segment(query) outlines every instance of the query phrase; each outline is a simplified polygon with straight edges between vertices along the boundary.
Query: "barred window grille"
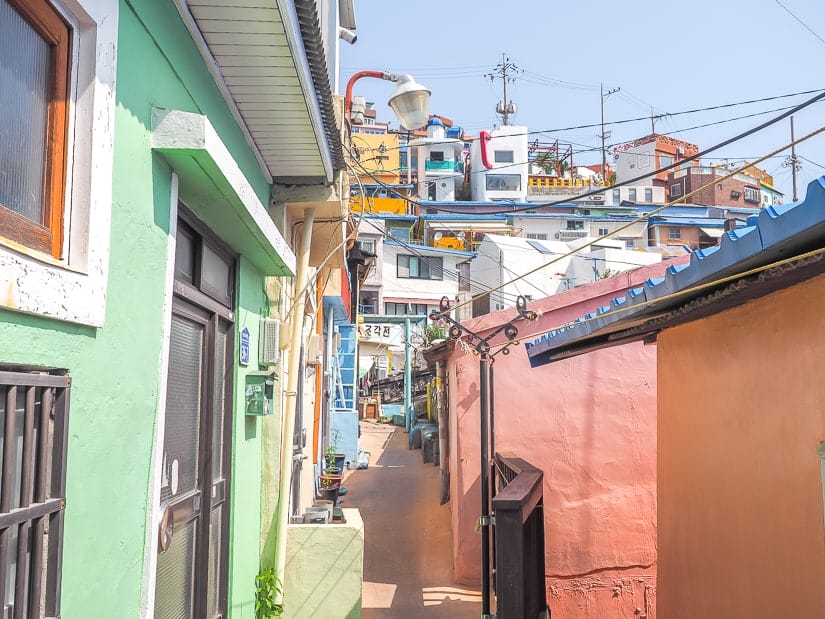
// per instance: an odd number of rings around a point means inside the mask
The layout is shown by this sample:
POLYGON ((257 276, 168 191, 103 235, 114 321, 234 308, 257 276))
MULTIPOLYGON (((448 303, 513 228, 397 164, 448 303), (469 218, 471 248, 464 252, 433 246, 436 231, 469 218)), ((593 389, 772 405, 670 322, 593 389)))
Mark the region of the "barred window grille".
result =
POLYGON ((27 371, 8 371, 0 368, 0 461, 2 468, 0 479, 0 598, 3 618, 59 616, 64 509, 65 505, 67 429, 70 377, 61 372, 27 371))

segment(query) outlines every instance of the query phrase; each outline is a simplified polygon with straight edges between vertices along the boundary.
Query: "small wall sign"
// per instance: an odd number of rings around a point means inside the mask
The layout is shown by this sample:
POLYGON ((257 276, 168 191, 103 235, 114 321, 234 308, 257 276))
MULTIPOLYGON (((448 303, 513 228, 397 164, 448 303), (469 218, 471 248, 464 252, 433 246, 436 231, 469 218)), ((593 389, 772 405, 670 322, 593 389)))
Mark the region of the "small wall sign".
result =
POLYGON ((248 366, 250 359, 250 334, 248 328, 243 328, 240 333, 239 354, 239 363, 243 366, 248 366))

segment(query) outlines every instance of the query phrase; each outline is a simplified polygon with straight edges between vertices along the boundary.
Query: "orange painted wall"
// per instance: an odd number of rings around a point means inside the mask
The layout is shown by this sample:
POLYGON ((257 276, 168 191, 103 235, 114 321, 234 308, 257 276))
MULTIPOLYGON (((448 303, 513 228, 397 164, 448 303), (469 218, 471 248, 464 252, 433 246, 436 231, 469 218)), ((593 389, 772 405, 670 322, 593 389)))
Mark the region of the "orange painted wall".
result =
POLYGON ((668 619, 718 617, 757 619, 783 617, 819 619, 825 616, 825 520, 823 514, 823 486, 817 448, 825 439, 825 382, 822 369, 825 356, 825 315, 820 304, 825 297, 825 275, 813 280, 706 319, 662 332, 658 341, 658 464, 659 558, 657 603, 659 615, 668 619))

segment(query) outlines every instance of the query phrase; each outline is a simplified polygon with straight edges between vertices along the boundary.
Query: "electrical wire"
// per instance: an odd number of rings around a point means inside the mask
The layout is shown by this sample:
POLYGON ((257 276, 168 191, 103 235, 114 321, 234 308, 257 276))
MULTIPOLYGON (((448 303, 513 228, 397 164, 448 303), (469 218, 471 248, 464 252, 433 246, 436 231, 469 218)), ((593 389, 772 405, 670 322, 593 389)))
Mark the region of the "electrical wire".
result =
MULTIPOLYGON (((675 161, 652 171, 612 185, 611 189, 634 184, 640 181, 673 169, 689 161, 697 160, 706 155, 728 145, 741 140, 760 131, 825 98, 825 91, 821 91, 816 95, 793 107, 779 115, 754 127, 687 157, 675 161)), ((539 209, 566 203, 570 200, 563 199, 549 202, 532 204, 527 206, 507 208, 497 211, 488 211, 488 214, 503 213, 509 214, 539 209)), ((586 192, 577 196, 577 200, 600 194, 605 190, 603 188, 586 192)), ((464 212, 438 206, 440 211, 457 213, 464 212)))
MULTIPOLYGON (((688 193, 674 201, 667 202, 660 207, 651 211, 645 215, 616 228, 612 231, 583 245, 579 249, 591 246, 615 234, 660 212, 666 208, 688 197, 697 193, 718 182, 732 177, 748 167, 755 165, 793 146, 809 139, 825 131, 825 125, 816 130, 794 141, 779 148, 765 156, 745 165, 741 168, 732 171, 722 177, 718 177, 701 187, 688 193)), ((549 266, 574 253, 572 251, 527 272, 516 278, 498 287, 498 289, 513 283, 549 266)), ((462 306, 477 301, 477 296, 451 307, 450 312, 462 306)), ((489 292, 481 294, 490 294, 498 290, 494 289, 489 292)), ((824 92, 821 96, 825 96, 824 92)))
MULTIPOLYGON (((778 267, 805 260, 825 253, 825 248, 820 248, 802 254, 778 260, 766 265, 756 267, 711 281, 697 285, 649 300, 637 302, 632 305, 619 306, 589 318, 581 317, 576 319, 576 325, 590 322, 596 320, 602 320, 606 317, 670 300, 686 296, 746 277, 778 267)), ((553 328, 544 330, 524 336, 520 336, 519 340, 535 339, 547 334, 568 327, 574 323, 569 322, 553 328)), ((490 345, 493 349, 507 345, 507 343, 490 345)))
POLYGON ((803 27, 807 30, 821 42, 825 45, 825 40, 815 31, 795 14, 786 6, 779 0, 774 1, 781 7, 795 20, 803 27))

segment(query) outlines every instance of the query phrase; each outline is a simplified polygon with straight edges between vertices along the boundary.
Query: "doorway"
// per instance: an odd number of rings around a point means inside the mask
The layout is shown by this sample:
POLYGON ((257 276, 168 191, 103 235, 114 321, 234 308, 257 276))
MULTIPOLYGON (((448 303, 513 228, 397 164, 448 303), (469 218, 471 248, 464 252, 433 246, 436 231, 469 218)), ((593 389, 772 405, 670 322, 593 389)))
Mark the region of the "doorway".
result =
POLYGON ((174 295, 171 322, 161 486, 161 519, 156 577, 155 617, 161 618, 226 617, 229 462, 232 402, 234 272, 235 258, 216 238, 181 207, 176 244, 174 295))

